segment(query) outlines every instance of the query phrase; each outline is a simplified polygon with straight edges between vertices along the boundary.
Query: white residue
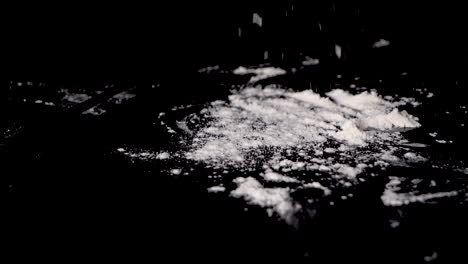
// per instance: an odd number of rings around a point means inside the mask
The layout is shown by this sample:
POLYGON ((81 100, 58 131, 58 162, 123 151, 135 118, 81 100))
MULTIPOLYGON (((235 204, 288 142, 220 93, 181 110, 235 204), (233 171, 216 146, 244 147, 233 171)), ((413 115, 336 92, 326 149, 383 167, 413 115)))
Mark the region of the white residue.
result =
POLYGON ((402 192, 400 187, 401 181, 398 177, 390 177, 390 181, 386 185, 385 189, 381 197, 383 204, 387 206, 400 206, 409 204, 417 202, 422 203, 434 199, 450 197, 458 195, 457 191, 442 192, 438 192, 423 194, 418 194, 411 192, 402 192))

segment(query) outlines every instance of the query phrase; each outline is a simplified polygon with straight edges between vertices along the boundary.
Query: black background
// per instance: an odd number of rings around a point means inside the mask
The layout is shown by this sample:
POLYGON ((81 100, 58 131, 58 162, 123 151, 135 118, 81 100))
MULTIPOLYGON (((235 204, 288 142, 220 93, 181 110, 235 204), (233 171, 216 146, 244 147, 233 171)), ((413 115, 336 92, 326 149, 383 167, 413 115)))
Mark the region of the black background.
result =
MULTIPOLYGON (((204 195, 204 191, 163 178, 156 180, 148 178, 148 168, 126 164, 123 160, 102 156, 103 149, 122 139, 139 144, 161 145, 165 139, 150 127, 152 113, 171 105, 194 99, 180 96, 208 98, 221 92, 209 82, 201 81, 195 76, 199 68, 214 65, 232 66, 268 63, 287 66, 297 64, 307 55, 319 58, 321 62, 320 76, 333 76, 339 73, 360 74, 379 78, 407 71, 419 82, 457 97, 447 97, 441 104, 462 101, 467 82, 468 41, 466 8, 460 3, 407 3, 387 2, 346 4, 312 1, 229 1, 184 3, 175 1, 171 3, 123 4, 29 4, 5 7, 2 12, 2 52, 3 76, 8 80, 42 80, 51 83, 51 91, 68 84, 92 89, 113 81, 122 87, 138 86, 141 95, 136 103, 123 110, 117 110, 108 118, 96 121, 82 120, 74 112, 48 111, 26 107, 11 100, 16 91, 5 83, 6 96, 1 97, 2 121, 19 120, 24 127, 19 136, 1 147, 3 185, 7 191, 5 209, 7 220, 6 250, 12 258, 95 259, 148 258, 198 259, 224 262, 234 258, 287 259, 291 261, 328 261, 371 260, 379 263, 408 260, 417 263, 435 247, 446 260, 455 262, 463 257, 464 242, 455 242, 456 237, 466 238, 467 229, 460 229, 468 218, 449 206, 429 210, 415 209, 408 228, 395 235, 380 225, 385 213, 376 209, 372 185, 355 201, 317 218, 318 225, 299 231, 266 220, 262 217, 238 215, 237 204, 204 195), (378 51, 370 47, 380 38, 391 40, 391 45, 378 51), (252 24, 252 12, 261 14, 264 24, 262 28, 252 24), (339 61, 334 55, 335 44, 342 46, 344 55, 339 61), (161 86, 155 91, 148 91, 153 82, 161 86), (237 35, 239 26, 243 32, 242 38, 237 35), (154 107, 151 113, 144 114, 149 107, 154 107), (315 252, 310 256, 304 256, 304 252, 315 252), (263 59, 267 49, 270 58, 263 59), (439 241, 434 247, 430 241, 439 241)), ((385 182, 373 182, 380 187, 385 182)))

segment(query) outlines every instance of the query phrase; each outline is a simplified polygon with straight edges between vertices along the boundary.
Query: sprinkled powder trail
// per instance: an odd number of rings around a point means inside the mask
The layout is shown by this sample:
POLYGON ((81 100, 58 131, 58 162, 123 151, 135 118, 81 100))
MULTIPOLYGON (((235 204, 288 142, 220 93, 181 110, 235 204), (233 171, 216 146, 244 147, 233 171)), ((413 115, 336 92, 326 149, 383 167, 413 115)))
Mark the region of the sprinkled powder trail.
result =
MULTIPOLYGON (((353 196, 351 187, 356 187, 374 174, 369 171, 382 170, 392 164, 416 163, 427 160, 413 148, 409 153, 407 147, 415 145, 404 138, 404 132, 421 126, 418 119, 405 111, 401 111, 398 107, 410 104, 414 106, 415 100, 411 98, 382 97, 374 91, 355 94, 339 89, 332 90, 322 95, 309 90, 296 92, 271 85, 264 87, 249 87, 233 91, 226 101, 216 101, 206 105, 197 113, 188 114, 175 122, 173 127, 168 127, 169 132, 177 139, 178 149, 175 153, 159 154, 159 159, 169 159, 173 156, 177 156, 181 167, 201 166, 221 177, 207 177, 216 179, 207 188, 209 192, 227 193, 232 197, 245 199, 247 203, 266 208, 269 216, 278 216, 289 223, 293 222, 296 215, 309 205, 294 199, 294 193, 300 190, 310 191, 315 201, 330 196, 349 197, 353 196), (216 187, 221 181, 223 187, 216 187)), ((388 192, 383 195, 382 201, 386 205, 398 205, 403 200, 388 192)), ((441 197, 446 194, 435 194, 434 196, 406 197, 407 201, 419 201, 441 197)), ((246 68, 239 68, 238 74, 247 73, 246 68)), ((167 116, 159 115, 162 119, 167 116)))

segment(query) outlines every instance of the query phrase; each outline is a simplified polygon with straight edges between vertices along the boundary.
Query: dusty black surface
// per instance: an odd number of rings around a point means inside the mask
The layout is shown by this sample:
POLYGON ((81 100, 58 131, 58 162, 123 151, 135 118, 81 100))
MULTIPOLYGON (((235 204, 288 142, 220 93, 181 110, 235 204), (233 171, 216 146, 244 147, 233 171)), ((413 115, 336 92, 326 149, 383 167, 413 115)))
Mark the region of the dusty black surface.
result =
MULTIPOLYGON (((336 74, 342 74, 346 78, 361 77, 361 84, 383 90, 392 88, 404 92, 417 87, 426 87, 437 94, 436 102, 414 114, 424 119, 426 132, 433 128, 456 140, 457 144, 433 146, 430 151, 444 159, 466 162, 467 130, 458 125, 468 117, 462 112, 456 112, 457 107, 466 103, 468 47, 465 31, 467 22, 461 5, 371 4, 353 6, 328 3, 306 4, 287 1, 275 5, 261 1, 256 3, 160 5, 135 8, 110 6, 69 8, 56 12, 30 8, 13 8, 6 20, 6 78, 0 99, 0 173, 2 181, 6 251, 12 258, 55 259, 153 259, 170 258, 221 261, 251 258, 313 262, 365 260, 381 263, 400 261, 419 263, 436 251, 439 263, 463 263, 468 260, 465 251, 468 234, 467 202, 462 200, 426 205, 414 205, 392 212, 384 209, 378 198, 385 181, 375 180, 364 187, 357 197, 333 208, 318 208, 314 220, 299 230, 268 219, 261 210, 244 213, 242 205, 231 200, 207 195, 206 191, 195 184, 164 175, 157 165, 140 162, 133 163, 114 153, 117 146, 128 145, 157 149, 168 141, 164 130, 153 124, 158 113, 176 105, 207 102, 225 96, 230 85, 246 81, 226 74, 198 74, 198 69, 211 65, 221 65, 222 69, 265 63, 290 68, 300 64, 305 55, 320 58, 321 65, 273 80, 293 88, 304 89, 310 86, 325 90, 336 85, 336 74), (91 99, 76 104, 62 104, 63 90, 91 95, 91 99), (109 98, 124 91, 135 94, 134 98, 119 104, 108 102, 109 98), (107 112, 98 116, 82 115, 85 110, 100 104, 107 112), (258 28, 251 24, 252 11, 264 16, 264 28, 258 28), (391 46, 372 50, 372 43, 380 38, 390 39, 391 46), (342 45, 344 57, 339 60, 333 54, 334 44, 342 45), (395 216, 402 222, 399 229, 390 228, 387 221, 395 216), (239 25, 246 35, 238 37, 239 25), (269 50, 269 58, 264 60, 264 50, 269 50), (37 101, 54 102, 53 107, 37 101), (454 113, 448 117, 442 114, 449 110, 454 113)), ((445 177, 464 187, 468 179, 443 171, 415 169, 389 172, 416 177, 445 177)), ((424 136, 416 133, 413 137, 419 139, 424 136)))

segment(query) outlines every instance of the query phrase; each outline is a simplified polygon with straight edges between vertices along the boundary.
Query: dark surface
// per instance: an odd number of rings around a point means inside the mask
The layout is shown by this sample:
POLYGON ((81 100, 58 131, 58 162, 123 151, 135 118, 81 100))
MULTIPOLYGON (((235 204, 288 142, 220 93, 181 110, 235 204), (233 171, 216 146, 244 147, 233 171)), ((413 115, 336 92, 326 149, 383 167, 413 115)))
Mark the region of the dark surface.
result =
MULTIPOLYGON (((464 8, 460 5, 413 4, 381 3, 373 5, 305 4, 292 1, 280 4, 262 3, 176 4, 134 8, 110 6, 94 7, 68 7, 56 12, 32 8, 12 8, 5 20, 6 33, 6 82, 0 98, 0 153, 2 181, 7 249, 13 258, 96 259, 95 253, 101 259, 175 258, 221 261, 254 257, 262 259, 316 262, 366 260, 381 263, 398 261, 423 262, 425 257, 437 251, 440 263, 462 263, 468 259, 465 253, 468 219, 466 202, 431 205, 412 205, 403 212, 404 224, 397 230, 388 227, 386 220, 394 216, 375 199, 385 182, 373 181, 363 188, 357 198, 333 208, 318 209, 315 219, 298 230, 265 218, 262 210, 245 212, 239 202, 207 195, 204 188, 160 173, 160 165, 129 161, 112 153, 117 146, 128 145, 157 149, 168 141, 162 129, 152 125, 158 113, 176 105, 218 99, 227 93, 226 83, 241 83, 245 81, 221 74, 205 75, 196 73, 199 68, 210 65, 221 65, 227 69, 266 62, 285 67, 296 67, 306 55, 320 58, 321 66, 276 80, 294 88, 318 87, 325 90, 334 85, 337 72, 348 78, 359 75, 364 86, 377 87, 379 78, 384 80, 379 89, 394 87, 404 92, 420 86, 437 92, 436 103, 414 115, 424 119, 427 131, 436 128, 457 141, 456 145, 433 147, 430 151, 452 160, 466 160, 466 130, 454 125, 467 116, 461 113, 447 118, 439 113, 466 103, 468 46, 464 8), (120 92, 131 90, 138 96, 120 105, 105 104, 106 114, 99 116, 87 116, 80 113, 120 92), (104 92, 83 103, 67 107, 60 105, 62 87, 91 94, 100 89, 104 92), (251 12, 257 12, 265 18, 263 29, 251 24, 251 12), (380 38, 390 39, 391 46, 377 50, 370 47, 380 38), (332 53, 335 43, 343 47, 344 57, 339 61, 332 53), (33 103, 38 99, 57 102, 54 107, 33 103), (239 38, 237 32, 239 25, 246 34, 239 38), (263 61, 264 50, 269 50, 270 57, 263 61), (409 72, 408 77, 401 77, 400 72, 409 72), (293 3, 294 10, 284 16, 293 3)), ((425 170, 399 172, 422 178, 425 170)), ((443 171, 429 177, 453 177, 443 171)))

